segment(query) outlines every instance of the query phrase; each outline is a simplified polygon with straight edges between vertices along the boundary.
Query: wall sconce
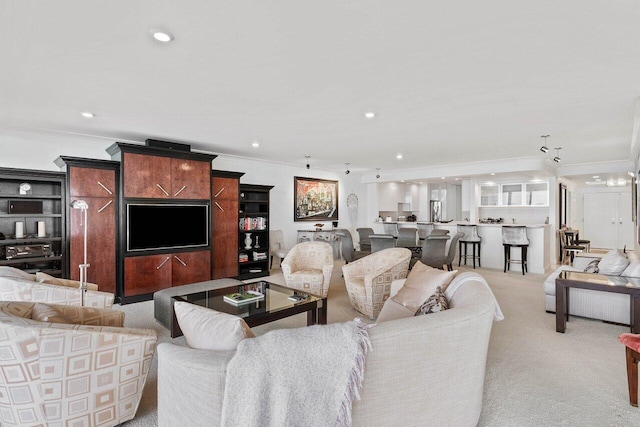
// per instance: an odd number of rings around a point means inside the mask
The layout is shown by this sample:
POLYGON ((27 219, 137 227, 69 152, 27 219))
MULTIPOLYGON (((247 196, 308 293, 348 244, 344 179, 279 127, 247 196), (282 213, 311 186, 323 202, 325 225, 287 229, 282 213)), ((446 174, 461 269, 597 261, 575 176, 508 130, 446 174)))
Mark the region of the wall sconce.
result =
POLYGON ((544 142, 540 149, 541 152, 546 153, 550 150, 549 149, 546 144, 546 138, 547 138, 551 135, 543 135, 540 137, 544 138, 544 142))
POLYGON ((559 156, 559 150, 563 149, 561 148, 563 147, 556 147, 554 148, 556 151, 556 155, 553 159, 553 161, 558 163, 562 160, 561 159, 559 156))

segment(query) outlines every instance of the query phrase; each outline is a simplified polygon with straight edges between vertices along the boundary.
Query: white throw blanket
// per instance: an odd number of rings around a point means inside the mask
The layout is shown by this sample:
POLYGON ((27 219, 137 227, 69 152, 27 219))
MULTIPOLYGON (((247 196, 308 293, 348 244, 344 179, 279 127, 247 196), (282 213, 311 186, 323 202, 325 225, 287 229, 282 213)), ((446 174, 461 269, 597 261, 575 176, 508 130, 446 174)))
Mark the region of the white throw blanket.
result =
POLYGON ((491 293, 495 301, 495 308, 494 319, 497 321, 503 320, 504 316, 501 310, 497 300, 494 295, 485 279, 477 273, 471 272, 465 272, 456 276, 453 281, 449 284, 445 290, 445 295, 447 300, 451 300, 453 296, 459 287, 468 281, 478 281, 485 285, 491 293))
POLYGON ((235 354, 227 368, 221 425, 230 427, 245 426, 347 426, 351 424, 351 405, 354 398, 359 400, 359 390, 363 378, 366 355, 370 345, 367 330, 368 326, 357 319, 350 322, 271 331, 261 336, 241 341, 235 354))

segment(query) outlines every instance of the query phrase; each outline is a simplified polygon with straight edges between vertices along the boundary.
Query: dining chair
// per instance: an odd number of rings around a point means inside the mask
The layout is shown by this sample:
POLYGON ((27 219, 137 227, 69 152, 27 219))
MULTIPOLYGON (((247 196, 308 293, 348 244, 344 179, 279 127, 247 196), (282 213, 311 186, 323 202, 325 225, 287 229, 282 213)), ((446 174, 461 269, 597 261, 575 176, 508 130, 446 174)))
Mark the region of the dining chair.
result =
POLYGON ((374 253, 384 249, 396 247, 396 240, 394 236, 385 234, 374 234, 370 236, 371 248, 371 252, 374 253))

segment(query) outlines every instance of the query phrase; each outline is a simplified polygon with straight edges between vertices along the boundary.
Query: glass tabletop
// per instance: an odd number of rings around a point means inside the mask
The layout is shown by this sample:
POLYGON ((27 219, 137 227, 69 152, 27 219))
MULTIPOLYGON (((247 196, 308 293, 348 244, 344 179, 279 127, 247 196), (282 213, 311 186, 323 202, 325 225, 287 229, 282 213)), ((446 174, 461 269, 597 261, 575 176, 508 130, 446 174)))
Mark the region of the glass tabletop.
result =
POLYGON ((623 287, 636 288, 640 288, 640 278, 621 276, 612 276, 600 274, 571 271, 562 271, 558 277, 561 279, 571 280, 594 283, 605 285, 623 287))
POLYGON ((182 295, 174 297, 176 299, 241 317, 245 319, 249 318, 265 316, 305 305, 316 303, 324 298, 265 281, 260 281, 252 283, 240 285, 236 287, 231 287, 200 292, 182 295), (247 303, 233 304, 224 300, 224 295, 239 292, 246 292, 248 291, 258 291, 266 296, 262 299, 247 303), (288 299, 294 295, 304 298, 298 302, 288 299))

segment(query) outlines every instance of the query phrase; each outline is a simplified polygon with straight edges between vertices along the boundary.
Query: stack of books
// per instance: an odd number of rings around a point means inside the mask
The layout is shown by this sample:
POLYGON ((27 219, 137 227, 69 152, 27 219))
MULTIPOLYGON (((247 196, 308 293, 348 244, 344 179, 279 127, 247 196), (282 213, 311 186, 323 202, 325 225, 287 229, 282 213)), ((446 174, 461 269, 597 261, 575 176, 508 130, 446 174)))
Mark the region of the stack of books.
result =
POLYGON ((248 291, 244 292, 239 292, 228 294, 223 296, 224 301, 235 305, 244 304, 264 299, 264 294, 256 291, 248 291))

